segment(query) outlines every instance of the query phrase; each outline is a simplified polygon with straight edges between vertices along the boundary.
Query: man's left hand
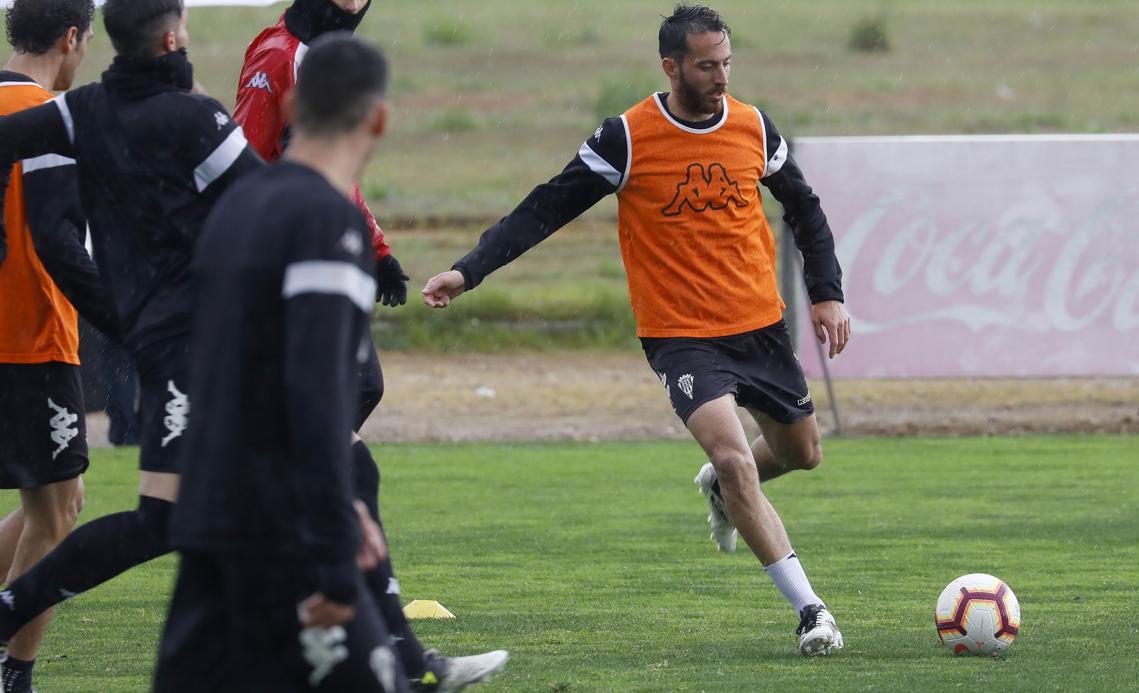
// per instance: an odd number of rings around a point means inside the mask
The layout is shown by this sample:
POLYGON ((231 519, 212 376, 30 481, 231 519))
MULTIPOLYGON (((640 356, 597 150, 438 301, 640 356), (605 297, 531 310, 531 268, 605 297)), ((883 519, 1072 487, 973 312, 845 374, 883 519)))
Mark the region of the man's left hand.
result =
POLYGON ((842 302, 831 300, 813 304, 812 309, 812 323, 821 345, 830 342, 829 357, 833 359, 836 355, 842 353, 852 333, 850 318, 842 302))

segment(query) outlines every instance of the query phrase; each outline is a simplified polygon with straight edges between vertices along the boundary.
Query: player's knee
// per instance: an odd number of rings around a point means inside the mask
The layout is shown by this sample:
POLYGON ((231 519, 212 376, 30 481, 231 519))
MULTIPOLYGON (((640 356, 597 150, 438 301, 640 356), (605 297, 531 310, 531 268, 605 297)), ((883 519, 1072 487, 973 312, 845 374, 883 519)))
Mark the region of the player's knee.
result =
POLYGON ((816 441, 800 453, 796 462, 795 466, 800 469, 805 470, 813 470, 820 466, 823 460, 823 452, 820 442, 816 441))
POLYGON ((754 460, 749 451, 745 452, 732 450, 719 452, 711 456, 711 460, 715 469, 721 485, 740 488, 753 486, 758 484, 758 474, 754 460))

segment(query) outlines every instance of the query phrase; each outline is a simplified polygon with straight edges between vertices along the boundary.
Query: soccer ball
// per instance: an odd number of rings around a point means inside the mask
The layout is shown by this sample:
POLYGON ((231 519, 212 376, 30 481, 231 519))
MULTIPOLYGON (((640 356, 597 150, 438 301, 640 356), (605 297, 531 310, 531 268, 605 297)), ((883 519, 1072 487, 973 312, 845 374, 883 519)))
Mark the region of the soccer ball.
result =
POLYGON ((969 574, 958 578, 947 585, 938 598, 935 617, 938 634, 943 643, 957 655, 978 655, 999 656, 1018 636, 1021 619, 1019 603, 1011 589, 1001 579, 985 574, 969 574))

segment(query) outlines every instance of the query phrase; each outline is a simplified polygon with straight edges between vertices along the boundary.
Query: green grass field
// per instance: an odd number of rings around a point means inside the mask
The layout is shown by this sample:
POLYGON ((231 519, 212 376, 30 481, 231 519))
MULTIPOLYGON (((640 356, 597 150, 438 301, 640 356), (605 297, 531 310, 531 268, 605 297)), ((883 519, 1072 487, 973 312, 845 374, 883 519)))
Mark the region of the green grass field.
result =
MULTIPOLYGON (((497 692, 925 690, 1084 691, 1135 690, 1139 677, 1133 644, 1139 585, 1139 437, 1033 437, 1005 439, 828 439, 828 460, 818 472, 794 474, 768 487, 815 585, 839 618, 848 646, 838 657, 806 661, 794 653, 793 614, 749 554, 718 555, 706 535, 704 503, 691 481, 701 457, 693 443, 632 443, 581 445, 387 445, 377 448, 384 470, 383 506, 405 599, 437 599, 458 615, 454 621, 416 622, 423 641, 450 654, 502 647, 513 651, 509 670, 482 690, 497 692), (932 609, 941 588, 957 575, 977 571, 998 574, 1015 589, 1025 614, 1021 638, 1001 660, 956 659, 938 644, 932 609)), ((37 687, 50 693, 145 691, 175 562, 169 557, 137 569, 61 608, 41 654, 37 687)), ((97 451, 88 480, 86 519, 134 505, 134 451, 97 451)))

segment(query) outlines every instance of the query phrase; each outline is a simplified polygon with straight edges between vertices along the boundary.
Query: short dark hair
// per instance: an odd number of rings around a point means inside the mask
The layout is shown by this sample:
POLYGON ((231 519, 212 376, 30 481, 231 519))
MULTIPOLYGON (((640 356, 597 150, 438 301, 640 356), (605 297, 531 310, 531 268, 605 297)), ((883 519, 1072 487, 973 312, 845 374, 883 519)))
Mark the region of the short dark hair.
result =
POLYGON ((162 34, 168 31, 169 22, 181 17, 184 10, 183 0, 107 0, 103 8, 104 24, 108 36, 116 52, 122 55, 131 56, 143 55, 154 50, 162 34))
POLYGON ((678 4, 671 16, 664 17, 658 34, 659 46, 659 54, 662 59, 668 57, 679 63, 688 51, 687 36, 712 32, 721 32, 730 37, 732 31, 718 12, 704 5, 678 4))
POLYGON ((347 32, 341 31, 326 34, 313 41, 299 70, 296 87, 296 126, 298 131, 311 135, 335 135, 355 129, 368 117, 377 101, 383 99, 387 89, 389 68, 387 61, 379 49, 347 32))
POLYGON ((39 55, 49 52, 58 40, 72 27, 76 27, 81 37, 88 31, 93 20, 95 10, 93 0, 15 0, 8 11, 6 29, 8 41, 15 50, 24 53, 39 55))

